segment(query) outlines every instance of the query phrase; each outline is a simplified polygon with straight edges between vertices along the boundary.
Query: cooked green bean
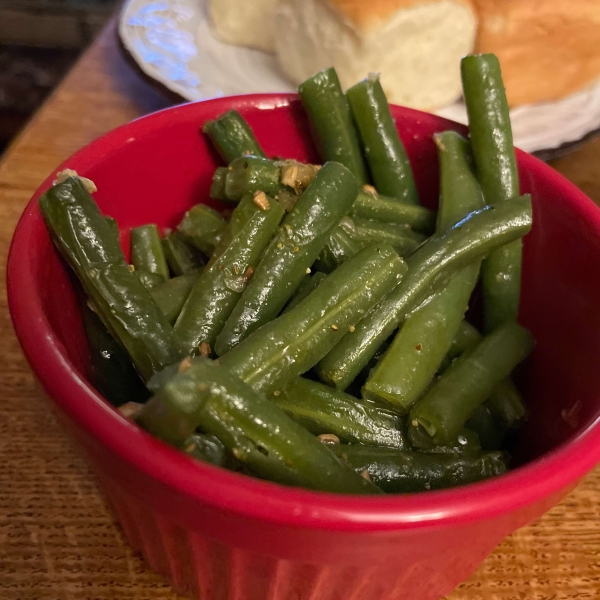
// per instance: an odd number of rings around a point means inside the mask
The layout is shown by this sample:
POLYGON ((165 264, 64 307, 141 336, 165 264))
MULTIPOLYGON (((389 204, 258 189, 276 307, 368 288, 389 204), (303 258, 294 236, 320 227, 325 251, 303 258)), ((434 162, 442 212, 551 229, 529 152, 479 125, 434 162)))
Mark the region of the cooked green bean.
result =
POLYGON ((286 313, 293 309, 311 294, 323 280, 326 277, 326 273, 318 271, 313 274, 306 275, 299 285, 296 291, 282 313, 286 313))
MULTIPOLYGON (((444 289, 437 294, 425 305, 406 319, 388 351, 372 372, 363 388, 363 397, 385 400, 406 413, 429 386, 451 346, 462 321, 479 274, 479 262, 475 262, 456 274, 444 289)), ((440 200, 437 229, 440 234, 471 212, 480 208, 484 205, 481 189, 472 170, 470 149, 467 141, 455 132, 447 132, 434 136, 439 150, 441 171, 440 200)))
POLYGON ((333 161, 341 163, 353 173, 360 185, 368 182, 367 170, 362 155, 358 134, 354 125, 348 103, 344 95, 335 69, 330 68, 319 72, 299 86, 299 94, 312 126, 316 144, 324 162, 333 161))
MULTIPOLYGON (((202 343, 207 344, 212 350, 216 339, 251 278, 255 268, 277 229, 284 214, 284 210, 279 204, 262 194, 263 202, 257 203, 252 194, 248 194, 240 202, 234 213, 243 214, 245 221, 239 231, 235 231, 229 246, 213 264, 199 278, 188 297, 174 326, 174 330, 188 353, 193 354, 198 352, 202 343)), ((238 215, 233 215, 232 220, 232 228, 238 222, 238 215)))
POLYGON ((410 226, 414 231, 428 235, 435 230, 436 217, 435 213, 422 206, 397 201, 396 199, 381 195, 373 191, 369 185, 361 189, 350 213, 351 216, 370 220, 410 226))
POLYGON ((151 290, 155 287, 165 282, 165 278, 163 276, 156 273, 152 273, 141 269, 135 269, 136 274, 142 284, 147 290, 151 290))
POLYGON ((215 120, 209 121, 204 124, 202 130, 209 138, 217 151, 223 159, 226 164, 231 163, 234 159, 247 154, 255 156, 264 157, 265 155, 255 137, 249 125, 236 110, 231 110, 215 120))
POLYGON ((172 273, 176 277, 181 276, 194 271, 204 266, 204 262, 200 253, 195 247, 187 243, 179 232, 173 231, 164 237, 162 241, 163 250, 168 264, 172 273))
POLYGON ((117 221, 113 218, 109 216, 106 216, 105 219, 107 223, 110 227, 111 231, 112 234, 119 244, 120 244, 120 233, 117 221))
MULTIPOLYGON (((493 53, 475 56, 467 56, 460 62, 465 102, 469 119, 470 138, 473 149, 479 178, 487 204, 498 204, 519 194, 519 180, 508 106, 498 59, 493 53)), ((519 240, 496 250, 487 257, 482 266, 482 286, 484 302, 484 313, 485 331, 491 331, 506 321, 517 320, 519 306, 521 277, 522 242, 519 240)))
POLYGON ((359 473, 367 471, 373 483, 388 493, 408 493, 447 488, 476 482, 507 472, 506 456, 500 452, 475 454, 439 454, 403 451, 381 448, 353 445, 331 445, 333 451, 359 473))
POLYGON ((203 357, 192 360, 187 359, 180 366, 179 373, 170 379, 145 406, 138 419, 139 423, 151 433, 172 444, 181 447, 197 428, 216 437, 233 455, 255 474, 286 484, 299 485, 313 489, 343 493, 378 493, 378 489, 340 461, 326 446, 290 418, 272 402, 265 399, 219 364, 203 357))
POLYGON ((169 323, 140 281, 125 262, 120 246, 116 243, 114 234, 92 198, 78 178, 70 178, 48 190, 39 200, 41 212, 58 248, 74 270, 94 304, 102 321, 128 352, 140 375, 146 380, 155 372, 175 362, 182 357, 183 353, 169 323))
POLYGON ((388 338, 410 312, 431 295, 441 289, 457 271, 478 260, 491 251, 524 235, 530 230, 532 221, 530 197, 525 196, 487 207, 471 214, 465 219, 443 233, 434 235, 425 242, 407 259, 408 273, 401 283, 372 311, 356 325, 356 330, 344 338, 319 364, 319 374, 323 381, 340 389, 345 389, 361 371, 384 340, 388 338))
POLYGON ((349 210, 356 197, 357 187, 355 177, 339 163, 326 163, 307 189, 301 196, 293 210, 285 218, 282 226, 265 252, 250 283, 230 316, 217 341, 216 352, 221 356, 262 325, 266 324, 278 315, 322 250, 332 230, 349 210))
POLYGON ((466 426, 471 430, 477 433, 482 448, 487 451, 496 451, 501 449, 504 438, 507 429, 500 423, 496 421, 489 408, 484 403, 475 410, 466 422, 466 426))
POLYGON ((515 323, 507 323, 488 335, 474 348, 457 359, 437 381, 433 387, 412 407, 410 414, 409 434, 415 446, 421 445, 420 438, 426 436, 431 438, 435 444, 444 445, 455 439, 470 416, 491 394, 494 390, 533 349, 534 342, 530 332, 515 323))
MULTIPOLYGON (((497 420, 506 427, 511 428, 521 423, 526 416, 527 410, 520 393, 509 377, 497 387, 486 402, 485 405, 497 420)), ((475 346, 481 341, 482 337, 478 330, 466 321, 462 322, 445 360, 440 368, 440 372, 446 371, 452 360, 475 346)))
POLYGON ((201 274, 201 270, 198 269, 166 281, 152 288, 151 293, 153 299, 168 319, 171 324, 175 323, 190 293, 201 274))
POLYGON ((245 193, 260 191, 274 197, 285 188, 280 181, 281 175, 281 166, 277 162, 263 157, 249 156, 242 156, 232 161, 225 177, 225 196, 231 200, 239 200, 245 193))
POLYGON ((89 344, 94 385, 106 400, 116 407, 126 404, 134 399, 138 402, 144 402, 150 395, 136 371, 127 353, 108 331, 97 314, 82 302, 82 312, 85 329, 89 344))
POLYGON ((415 232, 407 225, 403 225, 373 221, 368 220, 356 217, 347 217, 341 221, 340 226, 354 242, 361 246, 376 243, 388 243, 392 245, 401 256, 408 256, 427 238, 423 235, 415 232))
POLYGON ((165 279, 169 279, 169 270, 166 259, 164 254, 160 236, 157 226, 152 224, 131 228, 131 261, 135 268, 160 275, 165 279))
POLYGON ((210 190, 209 194, 212 199, 219 200, 226 200, 228 199, 225 193, 225 182, 228 171, 228 167, 218 167, 214 172, 210 190))
POLYGON ((355 323, 396 285, 406 270, 406 265, 389 245, 366 247, 325 278, 311 294, 291 311, 264 325, 220 359, 235 374, 259 391, 269 394, 281 389, 295 377, 305 372, 318 362, 349 331, 353 328, 355 323))
POLYGON ((407 203, 419 204, 418 193, 408 156, 400 138, 385 95, 377 74, 372 74, 368 78, 349 89, 347 93, 347 98, 361 137, 365 153, 376 189, 381 193, 407 203))
POLYGON ((479 453, 482 449, 478 433, 473 430, 467 428, 463 428, 455 440, 449 444, 444 446, 437 446, 429 439, 424 439, 422 446, 419 450, 421 452, 449 454, 479 453))
POLYGON ((280 395, 274 398, 275 403, 297 422, 304 426, 307 430, 316 435, 325 434, 333 434, 344 442, 387 447, 406 450, 408 444, 403 431, 404 424, 399 415, 391 410, 372 403, 362 402, 354 397, 319 383, 299 377, 293 380, 282 390, 280 395))
MULTIPOLYGON (((327 273, 331 273, 336 268, 355 254, 365 245, 356 243, 341 226, 337 226, 332 232, 315 265, 320 270, 327 273)), ((374 240, 373 243, 384 242, 387 240, 374 240)))
POLYGON ((236 470, 239 468, 240 464, 231 453, 219 440, 216 436, 208 434, 193 434, 183 444, 182 449, 188 454, 195 458, 224 468, 236 470))
POLYGON ((211 255, 219 241, 222 234, 226 227, 227 222, 219 212, 203 204, 198 204, 191 208, 185 215, 177 229, 184 239, 197 248, 207 256, 211 255))

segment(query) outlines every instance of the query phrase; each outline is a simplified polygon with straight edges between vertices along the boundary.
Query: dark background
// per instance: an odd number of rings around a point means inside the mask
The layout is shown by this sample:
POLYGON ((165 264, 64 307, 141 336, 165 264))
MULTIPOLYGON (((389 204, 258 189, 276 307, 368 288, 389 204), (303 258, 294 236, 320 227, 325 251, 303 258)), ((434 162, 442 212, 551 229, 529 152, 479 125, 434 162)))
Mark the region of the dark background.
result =
POLYGON ((51 92, 117 8, 120 0, 0 0, 0 155, 33 113, 51 92))

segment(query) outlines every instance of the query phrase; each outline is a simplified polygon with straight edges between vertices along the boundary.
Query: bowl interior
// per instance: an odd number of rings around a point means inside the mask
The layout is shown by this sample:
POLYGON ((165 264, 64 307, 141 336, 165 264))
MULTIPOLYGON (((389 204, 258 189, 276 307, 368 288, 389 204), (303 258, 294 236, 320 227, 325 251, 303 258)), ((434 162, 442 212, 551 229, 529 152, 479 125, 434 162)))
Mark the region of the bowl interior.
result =
MULTIPOLYGON (((600 373, 595 365, 600 353, 600 313, 596 299, 600 297, 600 212, 584 195, 540 161, 519 152, 522 192, 533 194, 534 228, 525 240, 522 306, 519 320, 534 333, 538 343, 521 382, 530 411, 530 420, 514 446, 516 461, 524 463, 577 436, 582 436, 600 416, 600 373)), ((252 126, 267 155, 310 161, 318 160, 302 108, 294 96, 264 96, 216 100, 167 110, 119 129, 75 155, 66 165, 97 182, 96 198, 103 212, 116 218, 121 229, 154 221, 162 227, 175 227, 186 209, 198 202, 209 202, 208 193, 213 170, 221 163, 199 131, 204 120, 236 107, 252 126)), ((68 271, 55 251, 34 203, 28 210, 33 243, 29 247, 29 258, 46 318, 67 355, 83 378, 88 378, 88 354, 76 298, 68 271)), ((438 166, 432 134, 450 128, 465 132, 461 126, 430 115, 393 106, 396 123, 411 159, 423 204, 435 209, 438 191, 438 166)))

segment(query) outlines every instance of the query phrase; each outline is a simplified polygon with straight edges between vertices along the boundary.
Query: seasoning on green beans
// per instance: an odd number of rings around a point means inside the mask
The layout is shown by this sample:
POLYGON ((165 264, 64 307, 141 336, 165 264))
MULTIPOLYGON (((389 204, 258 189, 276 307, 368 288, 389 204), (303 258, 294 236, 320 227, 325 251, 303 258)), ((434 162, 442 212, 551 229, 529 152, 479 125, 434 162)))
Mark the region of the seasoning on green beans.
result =
POLYGON ((333 161, 341 163, 354 174, 359 185, 368 183, 367 170, 362 155, 359 139, 346 98, 343 93, 335 68, 330 68, 319 72, 299 86, 299 93, 304 107, 310 120, 318 149, 324 162, 333 161))
POLYGON ((258 265, 252 279, 230 316, 217 341, 216 351, 219 356, 231 349, 254 331, 277 316, 285 305, 326 244, 330 233, 340 220, 349 210, 356 197, 357 185, 353 174, 339 163, 326 163, 300 198, 292 211, 286 216, 280 229, 270 244, 258 265))
POLYGON ((448 488, 473 483, 507 472, 506 456, 503 452, 467 454, 440 454, 402 451, 384 448, 353 445, 336 445, 331 447, 333 451, 358 473, 367 471, 372 482, 387 493, 409 493, 448 488))
POLYGON ((164 279, 169 279, 169 270, 166 259, 164 254, 160 236, 157 226, 152 224, 131 228, 131 261, 135 268, 141 270, 159 275, 164 279))
POLYGON ((315 290, 295 308, 264 325, 226 354, 222 355, 220 359, 231 371, 257 390, 267 394, 273 394, 281 389, 293 379, 313 367, 334 345, 354 328, 354 324, 398 284, 406 269, 405 263, 389 245, 366 247, 325 278, 315 290))
POLYGON ((473 413, 491 394, 494 390, 533 349, 534 341, 529 331, 515 323, 507 323, 488 335, 474 348, 457 359, 440 377, 435 384, 411 409, 409 419, 409 434, 413 443, 419 447, 421 437, 431 438, 435 444, 444 445, 455 439, 466 422, 473 413))
MULTIPOLYGON (((242 199, 235 212, 244 214, 245 223, 234 235, 229 245, 216 261, 199 278, 188 297, 174 326, 174 330, 188 353, 193 354, 203 351, 201 345, 207 351, 213 348, 217 337, 249 282, 261 256, 273 237, 284 214, 284 208, 261 192, 261 197, 249 194, 242 199)), ((236 223, 237 217, 233 215, 232 223, 236 223)))
MULTIPOLYGON (((445 357, 460 327, 472 293, 478 279, 480 262, 476 261, 457 273, 446 286, 425 305, 405 320, 388 351, 373 370, 363 388, 363 397, 386 400, 405 413, 427 389, 445 357)), ((468 142, 457 133, 449 131, 435 136, 439 151, 441 173, 440 198, 437 229, 440 234, 471 212, 480 208, 484 205, 481 189, 472 170, 471 154, 468 142)))
POLYGON ((78 178, 70 176, 67 180, 52 187, 39 200, 40 209, 56 245, 75 272, 105 325, 128 352, 141 377, 146 380, 155 372, 179 360, 184 355, 168 321, 135 274, 126 263, 111 226, 107 223, 90 194, 78 178))
POLYGON ((409 446, 403 431, 404 423, 398 414, 391 410, 372 403, 362 402, 354 397, 314 381, 299 377, 291 381, 273 401, 289 415, 314 435, 333 434, 344 442, 404 449, 409 446))
POLYGON ((179 367, 179 372, 166 383, 145 406, 137 420, 148 432, 181 448, 197 428, 216 437, 234 456, 256 475, 287 484, 302 486, 312 489, 342 493, 378 493, 378 489, 338 459, 326 446, 290 418, 272 402, 267 400, 228 371, 225 367, 205 358, 183 360, 179 367))
POLYGON ((440 234, 436 234, 423 243, 407 260, 408 272, 400 284, 379 305, 357 324, 354 332, 344 338, 320 363, 318 369, 321 380, 339 389, 345 389, 363 369, 382 342, 388 338, 410 312, 419 306, 422 302, 442 288, 458 270, 481 258, 492 250, 521 237, 530 231, 532 221, 530 197, 524 196, 476 211, 453 227, 440 234))
POLYGON ((246 154, 261 157, 265 156, 250 127, 236 110, 231 110, 218 118, 205 123, 202 129, 203 133, 208 136, 217 151, 227 165, 235 159, 246 154))
MULTIPOLYGON (((487 204, 497 204, 519 195, 519 180, 509 111, 498 58, 492 54, 463 57, 461 65, 464 98, 469 120, 470 138, 474 153, 478 176, 487 204)), ((485 331, 491 331, 502 323, 516 319, 518 315, 520 295, 521 277, 522 243, 518 240, 496 250, 487 257, 482 266, 482 283, 485 331)))
POLYGON ((347 95, 353 117, 357 125, 375 186, 380 193, 410 204, 418 204, 419 200, 416 186, 410 163, 403 144, 400 138, 385 95, 377 74, 371 74, 368 78, 349 89, 347 95))
POLYGON ((135 273, 142 284, 147 290, 151 290, 155 287, 165 282, 165 278, 161 275, 140 269, 134 269, 135 273))

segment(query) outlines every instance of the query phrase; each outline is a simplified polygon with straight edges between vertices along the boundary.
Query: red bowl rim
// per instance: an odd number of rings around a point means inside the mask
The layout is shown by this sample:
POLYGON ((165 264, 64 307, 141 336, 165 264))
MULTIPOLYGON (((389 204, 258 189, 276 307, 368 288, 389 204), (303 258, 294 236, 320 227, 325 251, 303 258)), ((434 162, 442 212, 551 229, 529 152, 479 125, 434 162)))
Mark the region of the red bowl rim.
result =
MULTIPOLYGON (((78 374, 45 316, 35 280, 32 257, 29 251, 33 243, 32 220, 39 212, 37 201, 53 180, 51 175, 39 188, 27 206, 16 228, 8 258, 7 281, 9 307, 18 338, 34 372, 51 398, 81 429, 107 447, 124 462, 191 499, 263 521, 316 529, 347 531, 393 530, 428 526, 455 525, 487 519, 509 513, 547 498, 574 484, 600 461, 600 419, 575 439, 561 445, 539 458, 500 477, 463 487, 427 493, 379 497, 341 495, 288 488, 226 471, 194 460, 140 430, 117 412, 78 374)), ((84 171, 92 164, 85 158, 93 146, 95 156, 102 156, 123 145, 131 138, 159 131, 165 123, 190 110, 214 116, 231 109, 252 106, 267 110, 288 105, 298 97, 294 94, 256 94, 215 99, 168 108, 141 118, 113 130, 71 156, 56 170, 76 166, 84 171)), ((600 210, 587 196, 555 171, 531 155, 518 151, 519 160, 526 169, 542 172, 595 229, 600 237, 600 210)), ((423 121, 449 122, 433 115, 395 106, 393 112, 423 121)))

